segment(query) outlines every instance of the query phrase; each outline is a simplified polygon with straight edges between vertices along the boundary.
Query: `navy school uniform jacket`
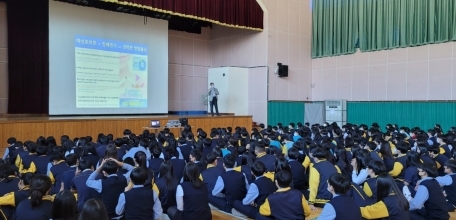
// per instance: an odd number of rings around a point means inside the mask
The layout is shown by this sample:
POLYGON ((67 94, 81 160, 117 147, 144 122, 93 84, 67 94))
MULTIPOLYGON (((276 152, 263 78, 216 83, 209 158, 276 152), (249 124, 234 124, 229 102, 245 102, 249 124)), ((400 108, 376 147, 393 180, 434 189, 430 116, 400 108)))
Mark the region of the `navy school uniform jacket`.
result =
POLYGON ((400 180, 403 180, 405 177, 405 171, 407 167, 406 165, 407 161, 407 156, 405 155, 401 155, 396 158, 394 163, 393 168, 390 172, 390 174, 391 176, 400 180))
POLYGON ((155 203, 154 200, 154 192, 150 188, 142 187, 134 188, 124 193, 125 197, 125 219, 134 220, 150 219, 154 219, 154 210, 153 208, 155 203))
POLYGON ((310 215, 310 209, 304 197, 300 191, 294 189, 287 188, 283 189, 279 189, 274 193, 269 195, 265 201, 260 207, 259 211, 261 215, 266 216, 270 216, 275 219, 300 220, 306 219, 304 217, 310 215))
POLYGON ((374 201, 369 197, 368 197, 360 186, 356 184, 352 183, 351 182, 351 186, 349 190, 346 194, 346 196, 348 196, 354 199, 355 203, 360 207, 361 207, 373 204, 373 202, 376 202, 376 200, 374 201))
POLYGON ((217 167, 224 170, 223 162, 223 158, 217 158, 217 167))
POLYGON ((64 186, 64 190, 70 190, 71 188, 71 181, 74 179, 76 170, 76 166, 72 166, 71 168, 70 166, 68 170, 64 172, 62 180, 63 180, 64 186))
POLYGON ((436 164, 436 168, 437 166, 439 176, 444 176, 445 174, 444 169, 444 165, 447 160, 448 160, 448 156, 447 158, 446 156, 442 154, 438 154, 438 155, 434 157, 435 162, 436 164))
POLYGON ((228 204, 232 206, 233 202, 236 200, 241 200, 245 197, 247 192, 244 174, 239 172, 233 171, 229 171, 231 172, 226 172, 220 175, 222 179, 224 184, 224 189, 223 187, 222 193, 225 194, 225 198, 228 204))
POLYGON ((157 178, 159 174, 159 170, 160 166, 164 160, 165 159, 159 158, 151 158, 149 161, 149 168, 153 170, 154 172, 154 177, 157 178))
POLYGON ((442 154, 446 156, 448 158, 449 158, 453 157, 452 153, 448 146, 449 145, 443 144, 445 145, 441 145, 440 148, 440 154, 442 154))
MULTIPOLYGON (((35 153, 26 155, 22 158, 21 157, 22 161, 21 160, 22 164, 22 170, 19 171, 24 171, 28 170, 31 166, 30 166, 33 160, 39 156, 35 153)), ((35 172, 35 170, 30 171, 33 172, 35 172)))
POLYGON ((309 178, 309 187, 310 191, 309 196, 309 202, 314 203, 325 203, 331 199, 332 195, 327 189, 327 181, 332 174, 337 173, 335 166, 331 163, 327 161, 322 161, 313 164, 315 165, 310 169, 309 178))
POLYGON ((53 203, 48 195, 43 198, 43 200, 39 207, 32 208, 31 205, 30 199, 23 200, 17 207, 16 210, 14 219, 17 220, 48 220, 52 218, 52 215, 51 215, 53 203))
POLYGON ((444 190, 447 196, 446 197, 446 198, 450 204, 452 204, 454 207, 456 204, 456 175, 454 174, 452 174, 448 176, 452 179, 452 183, 449 185, 443 186, 443 190, 444 190))
POLYGON ((96 198, 100 199, 101 197, 100 193, 99 193, 94 189, 87 186, 86 182, 89 177, 93 172, 94 171, 88 170, 81 172, 78 176, 75 176, 71 183, 71 189, 76 190, 77 192, 77 196, 78 210, 80 210, 81 211, 83 206, 87 200, 94 198, 96 198))
POLYGON ((274 172, 275 170, 275 165, 274 165, 276 160, 275 156, 270 154, 262 153, 258 155, 255 161, 260 161, 264 164, 266 168, 266 172, 274 172))
POLYGON ((177 159, 170 159, 170 161, 173 165, 173 176, 180 180, 183 178, 183 172, 186 165, 185 160, 175 158, 177 159))
POLYGON ((333 207, 336 213, 336 217, 335 220, 360 220, 362 219, 361 214, 360 208, 358 204, 352 198, 345 195, 338 195, 340 196, 333 197, 329 202, 333 207))
POLYGON ((218 167, 212 165, 208 165, 206 170, 201 173, 203 180, 204 183, 206 184, 208 192, 211 193, 215 186, 217 180, 219 176, 225 172, 225 170, 218 167))
POLYGON ((61 185, 62 181, 63 183, 63 178, 64 174, 69 168, 69 166, 63 160, 51 167, 49 175, 53 184, 50 192, 51 195, 56 194, 60 191, 61 185))
POLYGON ((126 146, 122 146, 120 147, 116 147, 117 149, 117 153, 118 159, 117 157, 118 161, 122 161, 123 156, 126 154, 126 146))
POLYGON ((420 182, 420 185, 425 186, 427 189, 430 196, 429 197, 425 202, 424 204, 424 208, 426 211, 428 216, 432 217, 434 219, 449 219, 450 215, 449 217, 446 201, 439 184, 436 179, 430 179, 428 180, 424 180, 420 182))
POLYGON ((370 201, 369 204, 372 204, 376 202, 377 200, 377 178, 375 177, 373 178, 368 178, 365 182, 363 186, 363 190, 368 197, 370 197, 370 201))
POLYGON ((176 178, 172 178, 171 184, 167 185, 166 182, 166 178, 164 177, 160 177, 162 178, 156 179, 155 183, 159 191, 159 199, 163 209, 165 213, 168 208, 169 208, 173 206, 177 206, 176 199, 176 190, 179 183, 181 181, 176 178))
MULTIPOLYGON (((16 208, 19 204, 21 202, 29 197, 30 191, 28 187, 29 186, 27 186, 15 192, 12 192, 0 197, 0 211, 3 212, 4 216, 8 219, 13 219, 13 217, 15 213, 16 208)), ((1 220, 1 215, 0 218, 1 220)))
POLYGON ((102 159, 100 158, 104 158, 106 151, 107 145, 101 145, 97 147, 96 150, 97 153, 99 158, 102 159))
POLYGON ((306 180, 305 169, 303 165, 297 161, 291 160, 293 161, 289 161, 289 163, 291 170, 292 176, 293 178, 294 188, 300 190, 305 189, 306 184, 307 184, 306 180))
POLYGON ((82 157, 83 160, 87 160, 91 162, 91 163, 94 167, 95 168, 98 163, 100 159, 98 156, 90 154, 83 156, 82 157))
POLYGON ((48 166, 50 162, 50 156, 44 155, 40 155, 42 156, 35 157, 32 162, 34 164, 31 166, 35 166, 36 170, 35 173, 38 174, 47 175, 48 167, 48 166))
POLYGON ((17 146, 19 145, 14 145, 9 147, 8 148, 9 152, 8 153, 8 158, 10 159, 8 159, 11 165, 14 165, 16 160, 19 153, 24 151, 22 147, 17 146))
POLYGON ((182 218, 184 220, 196 220, 194 219, 203 220, 211 220, 212 216, 207 195, 208 195, 209 191, 206 187, 195 188, 190 182, 187 181, 180 184, 184 193, 183 200, 184 205, 183 209, 182 218))
POLYGON ((192 149, 193 151, 193 146, 188 143, 186 144, 180 145, 179 147, 181 151, 182 155, 183 156, 185 161, 188 163, 189 161, 189 156, 192 149))
POLYGON ((428 155, 424 154, 425 155, 421 155, 420 158, 422 162, 422 163, 426 163, 434 165, 436 165, 435 161, 428 155))
POLYGON ((401 210, 398 206, 398 198, 395 194, 391 194, 385 198, 381 201, 375 203, 375 204, 364 207, 361 207, 361 209, 362 217, 368 219, 380 219, 399 220, 410 219, 408 210, 401 210))
POLYGON ((117 217, 117 215, 115 211, 120 194, 124 192, 126 185, 127 187, 127 182, 126 178, 122 175, 118 176, 116 175, 112 175, 114 176, 110 176, 107 178, 102 180, 101 183, 102 185, 101 198, 106 208, 109 217, 112 218, 117 217))
POLYGON ((15 192, 19 190, 18 188, 18 184, 20 180, 18 177, 14 176, 9 176, 9 177, 4 179, 0 181, 0 196, 4 196, 6 194, 11 192, 15 192))
POLYGON ((266 177, 259 177, 261 178, 257 178, 253 183, 257 186, 258 190, 258 194, 257 198, 255 198, 254 202, 256 206, 256 207, 260 207, 265 201, 268 196, 274 193, 277 189, 277 188, 274 182, 268 178, 266 177))
POLYGON ((201 174, 207 167, 207 166, 204 162, 200 161, 194 163, 197 164, 198 168, 201 174))

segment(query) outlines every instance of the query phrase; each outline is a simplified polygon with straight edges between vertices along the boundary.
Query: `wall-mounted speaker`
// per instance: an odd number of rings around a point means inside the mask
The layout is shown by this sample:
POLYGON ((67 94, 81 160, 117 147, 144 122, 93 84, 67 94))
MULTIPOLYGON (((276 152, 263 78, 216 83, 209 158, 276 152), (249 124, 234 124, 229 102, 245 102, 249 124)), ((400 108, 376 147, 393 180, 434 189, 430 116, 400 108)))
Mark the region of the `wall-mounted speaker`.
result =
POLYGON ((279 77, 288 77, 288 65, 282 65, 282 63, 277 63, 276 74, 278 74, 279 77))

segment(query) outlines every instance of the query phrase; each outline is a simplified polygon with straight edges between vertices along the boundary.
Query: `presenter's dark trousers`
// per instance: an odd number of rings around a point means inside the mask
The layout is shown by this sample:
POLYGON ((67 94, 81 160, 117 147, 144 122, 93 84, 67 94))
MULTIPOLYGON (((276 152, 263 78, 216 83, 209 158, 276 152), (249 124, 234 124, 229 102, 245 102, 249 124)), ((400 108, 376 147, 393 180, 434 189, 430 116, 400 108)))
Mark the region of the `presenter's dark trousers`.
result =
POLYGON ((218 115, 220 115, 218 109, 217 97, 215 95, 210 102, 211 112, 212 116, 214 116, 214 114, 213 109, 215 105, 215 107, 217 116, 218 115))

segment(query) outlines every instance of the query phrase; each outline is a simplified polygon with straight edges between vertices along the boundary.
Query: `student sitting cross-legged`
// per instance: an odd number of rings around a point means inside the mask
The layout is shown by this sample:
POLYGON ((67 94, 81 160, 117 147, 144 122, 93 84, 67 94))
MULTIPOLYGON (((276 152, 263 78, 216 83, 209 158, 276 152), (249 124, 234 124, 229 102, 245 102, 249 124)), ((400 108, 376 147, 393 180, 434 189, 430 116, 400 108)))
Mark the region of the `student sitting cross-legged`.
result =
POLYGON ((292 181, 292 176, 290 172, 284 170, 276 173, 275 176, 275 183, 278 189, 275 193, 269 195, 259 209, 260 215, 256 216, 258 220, 269 219, 279 219, 300 220, 305 219, 305 216, 310 216, 310 208, 304 196, 299 190, 293 189, 289 187, 292 181))
POLYGON ((352 198, 347 196, 346 193, 350 190, 351 184, 348 178, 341 174, 336 173, 332 174, 328 180, 328 191, 334 196, 329 202, 325 204, 321 214, 317 220, 328 220, 341 219, 360 220, 362 219, 360 209, 358 204, 352 198))
POLYGON ((273 181, 268 178, 263 176, 266 170, 265 166, 261 161, 257 161, 252 164, 251 169, 252 174, 255 176, 255 182, 251 183, 246 196, 242 201, 238 200, 234 201, 233 208, 245 215, 251 218, 255 219, 259 213, 259 207, 264 203, 265 199, 277 189, 273 181))
POLYGON ((125 219, 160 219, 163 211, 161 205, 160 201, 156 192, 150 188, 144 186, 149 176, 149 172, 143 168, 136 168, 131 171, 130 178, 134 185, 132 189, 128 190, 125 193, 121 193, 118 199, 118 202, 115 210, 117 215, 121 216, 125 211, 125 219))
POLYGON ((446 175, 442 177, 436 177, 436 179, 439 183, 441 187, 443 187, 447 201, 448 211, 451 212, 455 211, 456 207, 456 160, 447 160, 444 165, 444 168, 446 175))
POLYGON ((368 219, 387 219, 394 220, 411 219, 416 220, 413 218, 409 218, 409 204, 394 180, 387 172, 377 175, 377 201, 375 204, 363 207, 361 207, 361 213, 363 218, 368 219))
POLYGON ((226 171, 218 177, 214 188, 212 191, 212 195, 209 195, 209 202, 214 206, 226 212, 231 213, 232 206, 235 200, 242 200, 246 195, 247 191, 249 187, 246 177, 243 173, 234 171, 234 167, 236 162, 235 156, 231 154, 227 154, 223 159, 224 162, 223 165, 226 171))

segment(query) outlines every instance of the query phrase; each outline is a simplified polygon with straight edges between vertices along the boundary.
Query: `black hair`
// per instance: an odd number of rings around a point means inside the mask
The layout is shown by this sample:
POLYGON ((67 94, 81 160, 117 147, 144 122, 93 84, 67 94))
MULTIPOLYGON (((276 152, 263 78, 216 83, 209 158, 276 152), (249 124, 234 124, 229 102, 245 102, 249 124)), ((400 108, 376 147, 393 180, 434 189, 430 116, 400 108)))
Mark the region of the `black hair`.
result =
POLYGON ((394 157, 393 157, 390 145, 390 143, 386 141, 382 141, 380 145, 380 149, 379 151, 381 154, 383 158, 384 159, 388 158, 389 159, 394 159, 394 157))
POLYGON ((72 153, 73 154, 68 154, 65 158, 65 162, 66 162, 68 166, 72 166, 76 165, 78 161, 78 157, 77 155, 72 153))
POLYGON ((282 156, 281 156, 274 162, 275 168, 275 172, 282 171, 280 170, 285 170, 291 172, 291 168, 288 162, 288 160, 287 160, 282 156))
POLYGON ((51 188, 52 184, 50 177, 43 175, 37 175, 33 180, 30 185, 30 194, 31 206, 32 208, 39 207, 41 204, 44 196, 48 193, 51 188))
POLYGON ((413 151, 408 154, 407 153, 406 167, 414 166, 419 167, 419 166, 421 163, 421 159, 419 154, 418 153, 418 152, 413 151))
POLYGON ((251 170, 254 176, 257 177, 261 176, 265 173, 266 169, 265 164, 260 161, 255 161, 251 166, 251 170))
POLYGON ((190 151, 190 155, 195 158, 196 161, 200 161, 202 156, 202 153, 198 150, 194 150, 196 149, 190 151))
POLYGON ((223 156, 222 151, 220 148, 216 147, 215 147, 212 152, 218 157, 222 157, 223 156))
POLYGON ((292 181, 292 176, 290 172, 285 170, 282 170, 274 174, 275 181, 277 181, 278 186, 282 188, 284 188, 289 187, 292 181))
POLYGON ((315 158, 317 158, 321 160, 322 159, 326 159, 327 155, 327 151, 324 148, 320 147, 315 147, 315 148, 311 150, 312 156, 315 158))
POLYGON ((396 148, 399 152, 400 150, 400 153, 405 154, 410 150, 410 148, 408 144, 402 141, 396 144, 396 148))
POLYGON ((162 152, 162 150, 158 147, 152 147, 154 148, 150 148, 150 150, 154 158, 159 158, 162 152))
POLYGON ((136 167, 138 168, 135 168, 131 171, 130 176, 131 181, 136 185, 144 185, 144 184, 147 180, 149 176, 149 175, 148 171, 144 168, 140 167, 136 167))
POLYGON ((435 165, 434 164, 424 163, 420 165, 419 168, 423 170, 423 171, 427 173, 428 177, 430 177, 434 178, 438 176, 438 171, 435 165))
POLYGON ((328 180, 328 184, 332 186, 336 194, 340 194, 343 195, 347 193, 351 186, 350 180, 346 177, 344 175, 337 173, 335 173, 331 175, 328 180))
POLYGON ((87 169, 91 169, 93 165, 92 164, 90 160, 80 160, 78 166, 78 168, 81 172, 87 169))
POLYGON ((23 173, 20 178, 25 186, 29 186, 31 182, 32 182, 35 177, 35 174, 34 173, 26 172, 28 173, 23 173))
POLYGON ((0 163, 0 179, 5 179, 1 182, 6 181, 4 182, 9 182, 12 180, 8 177, 16 174, 15 170, 11 164, 1 159, 0 160, 3 163, 0 163))
POLYGON ((139 151, 135 153, 134 158, 139 167, 146 169, 147 169, 147 157, 145 153, 141 151, 139 151))
POLYGON ((121 147, 124 143, 123 139, 121 138, 116 138, 115 140, 114 138, 114 143, 116 147, 121 147))
POLYGON ((165 178, 166 180, 166 185, 165 187, 169 189, 172 185, 174 169, 173 171, 173 164, 168 160, 162 162, 159 168, 159 172, 160 178, 165 178))
POLYGON ((394 179, 387 173, 382 173, 377 176, 377 202, 381 201, 385 198, 392 194, 394 194, 397 198, 397 206, 403 211, 408 211, 409 209, 409 203, 405 197, 404 196, 401 189, 399 189, 394 179))
POLYGON ((444 167, 445 166, 449 169, 450 169, 452 173, 456 173, 456 160, 448 160, 444 163, 444 167))
POLYGON ((200 177, 200 172, 197 164, 191 162, 187 164, 184 169, 184 173, 183 180, 186 181, 190 182, 194 188, 199 188, 203 186, 204 185, 205 187, 205 185, 199 177, 200 177))
POLYGON ((65 159, 63 155, 64 154, 62 154, 58 152, 52 152, 50 157, 51 161, 60 161, 65 159))
POLYGON ((15 137, 11 137, 7 139, 7 143, 10 145, 12 145, 16 143, 17 141, 17 139, 15 137))
POLYGON ((299 158, 300 152, 299 154, 299 149, 295 148, 297 147, 293 147, 289 149, 288 152, 288 156, 290 159, 297 160, 299 158))
POLYGON ((253 155, 249 152, 244 152, 241 156, 241 164, 238 164, 238 166, 243 165, 249 165, 249 166, 254 162, 253 155))
POLYGON ((100 199, 93 198, 86 201, 80 213, 78 220, 109 220, 105 205, 103 203, 100 199))
POLYGON ((226 168, 234 168, 236 161, 235 157, 231 154, 228 154, 223 157, 223 161, 226 168))
POLYGON ((206 162, 209 164, 211 164, 215 162, 217 158, 217 155, 215 153, 211 152, 207 154, 206 157, 206 162))
POLYGON ((49 149, 45 146, 39 145, 37 148, 36 152, 38 156, 46 155, 48 150, 49 149))
POLYGON ((129 157, 125 158, 123 161, 123 163, 128 164, 132 166, 135 166, 135 162, 133 158, 129 157))
POLYGON ((381 161, 375 160, 371 160, 368 165, 368 168, 372 169, 375 174, 378 175, 382 173, 386 172, 386 168, 385 164, 381 161))
POLYGON ((117 163, 113 161, 107 161, 103 166, 103 171, 104 171, 109 175, 114 174, 118 171, 118 167, 119 168, 117 163))
POLYGON ((52 208, 52 219, 69 220, 75 220, 77 216, 77 204, 76 199, 73 193, 72 194, 69 190, 65 190, 60 192, 59 192, 55 197, 52 208))

